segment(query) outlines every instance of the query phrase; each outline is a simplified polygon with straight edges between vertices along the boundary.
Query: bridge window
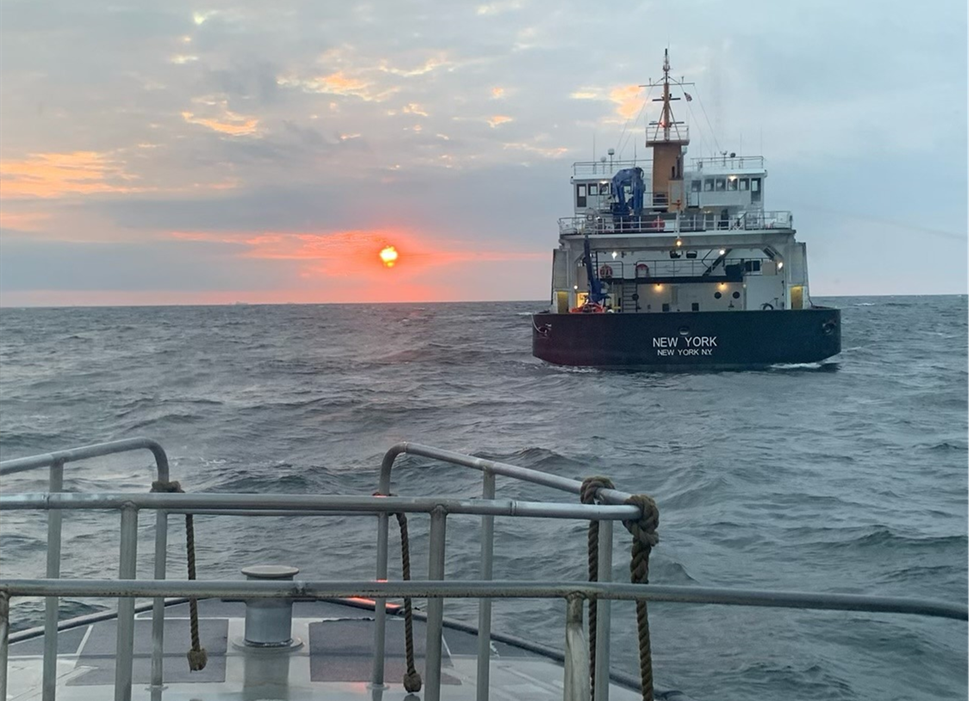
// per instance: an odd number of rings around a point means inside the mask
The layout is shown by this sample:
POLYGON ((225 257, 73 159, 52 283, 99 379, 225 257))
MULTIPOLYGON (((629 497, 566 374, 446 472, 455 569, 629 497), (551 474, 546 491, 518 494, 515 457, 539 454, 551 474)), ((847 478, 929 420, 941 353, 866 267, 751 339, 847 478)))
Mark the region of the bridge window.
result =
POLYGON ((709 192, 714 190, 714 179, 705 179, 704 186, 704 191, 709 192))
POLYGON ((599 184, 599 194, 604 196, 609 194, 609 183, 604 182, 599 184))
POLYGON ((697 193, 701 192, 701 184, 702 186, 701 180, 696 179, 691 181, 691 192, 697 193))
POLYGON ((591 196, 598 196, 598 184, 594 183, 590 183, 588 187, 588 194, 591 196))
POLYGON ((719 178, 715 180, 715 189, 720 192, 725 191, 726 187, 726 178, 719 178))
POLYGON ((730 191, 737 191, 737 178, 733 177, 729 177, 728 182, 727 189, 730 191))
POLYGON ((587 206, 586 191, 586 184, 581 184, 577 186, 577 202, 576 204, 577 208, 584 208, 587 206))
POLYGON ((749 190, 749 178, 739 178, 739 190, 746 192, 749 190))

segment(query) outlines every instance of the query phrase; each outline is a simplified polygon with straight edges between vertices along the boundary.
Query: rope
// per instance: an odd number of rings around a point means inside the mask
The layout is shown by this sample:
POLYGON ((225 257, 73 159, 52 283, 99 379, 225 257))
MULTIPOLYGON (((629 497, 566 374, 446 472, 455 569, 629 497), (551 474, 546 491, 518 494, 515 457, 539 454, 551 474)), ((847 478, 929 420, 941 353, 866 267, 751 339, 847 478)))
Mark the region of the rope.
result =
MULTIPOLYGON (((190 611, 190 622, 191 648, 187 654, 190 671, 202 671, 207 665, 207 653, 200 643, 198 610, 197 599, 191 597, 189 601, 190 611)), ((192 514, 186 514, 186 539, 188 580, 196 580, 195 537, 193 519, 192 514)), ((154 481, 150 492, 173 493, 184 493, 178 481, 154 481)))
MULTIPOLYGON (((406 597, 404 601, 405 617, 405 646, 407 670, 403 678, 404 687, 407 692, 414 693, 420 691, 422 684, 422 678, 415 668, 414 651, 412 601, 410 597, 406 597)), ((403 581, 411 580, 408 530, 406 517, 404 513, 396 513, 395 515, 399 524, 401 537, 402 563, 403 581)))
MULTIPOLYGON (((588 597, 589 613, 588 619, 589 627, 589 664, 590 686, 590 700, 594 699, 595 689, 595 670, 597 615, 597 603, 595 597, 588 597)), ((589 522, 588 533, 588 578, 590 582, 598 581, 598 521, 593 520, 589 522)), ((584 479, 580 492, 580 501, 584 504, 595 504, 597 491, 602 488, 614 489, 614 485, 609 478, 597 476, 584 479)))
MULTIPOLYGON (((413 620, 412 601, 411 597, 404 597, 404 619, 405 649, 407 670, 403 677, 403 682, 405 690, 410 693, 419 692, 422 686, 422 679, 415 666, 415 660, 413 634, 413 620)), ((400 528, 402 561, 402 575, 404 581, 410 581, 411 575, 407 518, 404 513, 395 513, 400 528)), ((376 492, 372 496, 393 496, 392 494, 386 495, 376 492)))
MULTIPOLYGON (((633 544, 631 550, 631 582, 639 584, 648 583, 649 557, 652 548, 660 541, 656 531, 659 521, 659 512, 653 499, 645 495, 633 495, 624 503, 638 506, 641 510, 640 519, 623 521, 624 525, 633 536, 633 544)), ((636 601, 636 609, 643 701, 653 701, 653 677, 650 639, 646 601, 636 601)))

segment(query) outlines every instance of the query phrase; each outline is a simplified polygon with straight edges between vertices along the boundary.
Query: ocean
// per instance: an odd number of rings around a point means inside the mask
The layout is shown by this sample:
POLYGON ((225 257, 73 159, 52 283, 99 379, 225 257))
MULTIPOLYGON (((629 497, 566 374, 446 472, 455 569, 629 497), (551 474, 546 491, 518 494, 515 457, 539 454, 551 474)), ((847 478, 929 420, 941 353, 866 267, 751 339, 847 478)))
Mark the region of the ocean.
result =
MULTIPOLYGON (((965 603, 968 589, 967 296, 819 298, 843 309, 843 353, 826 363, 744 372, 669 374, 569 369, 547 365, 531 357, 531 313, 545 306, 540 302, 455 304, 16 309, 0 310, 0 458, 7 459, 79 445, 142 435, 160 441, 170 454, 173 475, 189 491, 369 494, 376 489, 381 455, 398 440, 414 441, 576 478, 608 474, 621 489, 653 495, 660 508, 660 542, 650 558, 651 583, 927 597, 965 603)), ((946 699, 967 697, 967 624, 910 616, 661 604, 649 607, 657 687, 681 690, 695 699, 946 699)), ((360 518, 254 519, 203 516, 196 523, 199 578, 236 578, 244 564, 293 564, 309 579, 374 577, 375 521, 360 518)), ((556 582, 586 578, 585 523, 498 518, 495 576, 556 582)), ((117 573, 117 516, 91 512, 66 515, 63 576, 114 577, 117 573)), ((44 576, 44 514, 5 512, 0 519, 0 573, 5 577, 44 576)), ((393 469, 395 493, 479 496, 481 474, 408 456, 393 469)), ((147 491, 152 459, 140 455, 69 465, 65 483, 71 491, 147 491)), ((565 606, 559 602, 508 601, 495 603, 494 629, 562 647, 565 606)), ((447 577, 477 579, 479 520, 452 517, 448 522, 447 577)), ((637 670, 633 606, 613 605, 613 665, 625 671, 637 670)), ((553 500, 567 496, 499 478, 498 497, 553 500)), ((411 517, 413 572, 426 572, 427 522, 411 517)), ((43 602, 20 599, 11 610, 14 630, 41 623, 43 602)), ((619 526, 613 543, 616 578, 627 581, 628 534, 619 526)), ((2 493, 43 490, 41 473, 4 478, 2 493)), ((148 576, 152 518, 143 516, 140 573, 148 576)), ((447 602, 447 616, 476 623, 474 604, 447 602)), ((91 611, 102 605, 66 600, 63 618, 91 611)), ((172 563, 178 563, 181 529, 172 525, 172 563)), ((399 574, 395 547, 389 572, 399 574)))

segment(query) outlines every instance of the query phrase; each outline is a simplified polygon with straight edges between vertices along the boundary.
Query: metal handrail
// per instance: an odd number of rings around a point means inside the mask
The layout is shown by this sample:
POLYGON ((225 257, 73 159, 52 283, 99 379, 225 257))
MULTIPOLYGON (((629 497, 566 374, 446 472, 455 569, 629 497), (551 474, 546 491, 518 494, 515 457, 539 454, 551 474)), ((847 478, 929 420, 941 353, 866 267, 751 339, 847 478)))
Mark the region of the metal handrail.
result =
POLYGON ((793 228, 793 216, 789 210, 755 212, 749 211, 737 213, 733 216, 723 217, 715 213, 696 213, 682 212, 671 218, 665 218, 655 213, 629 218, 620 219, 607 212, 594 215, 565 217, 558 218, 560 235, 605 234, 626 234, 630 233, 653 234, 691 233, 703 231, 752 231, 793 228))
MULTIPOLYGON (((75 448, 0 462, 0 477, 47 467, 49 471, 49 493, 63 492, 64 464, 116 454, 145 450, 152 452, 155 461, 157 482, 169 481, 169 459, 164 449, 157 441, 148 438, 138 437, 83 446, 75 448)), ((58 630, 59 600, 55 595, 45 600, 44 644, 42 682, 42 701, 53 701, 56 690, 56 665, 58 630)), ((50 510, 48 514, 48 528, 46 554, 46 576, 56 578, 60 576, 62 533, 62 513, 58 510, 50 510)), ((159 598, 153 602, 152 625, 153 659, 151 676, 154 684, 162 685, 162 665, 164 602, 159 598)), ((168 519, 165 511, 157 511, 155 538, 156 555, 154 577, 165 580, 168 527, 168 519)))
POLYGON ((530 579, 501 582, 477 580, 432 582, 428 581, 378 582, 367 580, 322 581, 316 580, 261 581, 243 580, 163 580, 11 579, 0 582, 0 596, 46 596, 58 594, 65 596, 126 598, 149 597, 260 599, 284 598, 288 599, 383 598, 516 598, 549 599, 594 598, 616 600, 819 610, 907 614, 968 621, 968 606, 912 597, 889 597, 835 593, 817 593, 606 582, 572 582, 546 585, 530 579))

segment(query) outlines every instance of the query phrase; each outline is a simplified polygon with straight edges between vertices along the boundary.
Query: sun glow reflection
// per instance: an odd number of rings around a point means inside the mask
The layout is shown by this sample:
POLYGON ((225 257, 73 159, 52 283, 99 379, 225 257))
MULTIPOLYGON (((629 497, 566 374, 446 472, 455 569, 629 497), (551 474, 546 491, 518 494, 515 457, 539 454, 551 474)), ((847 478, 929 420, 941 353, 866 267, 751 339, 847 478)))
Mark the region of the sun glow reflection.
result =
POLYGON ((381 260, 386 267, 391 267, 395 265, 399 255, 395 247, 391 246, 387 246, 380 251, 379 256, 381 260))

